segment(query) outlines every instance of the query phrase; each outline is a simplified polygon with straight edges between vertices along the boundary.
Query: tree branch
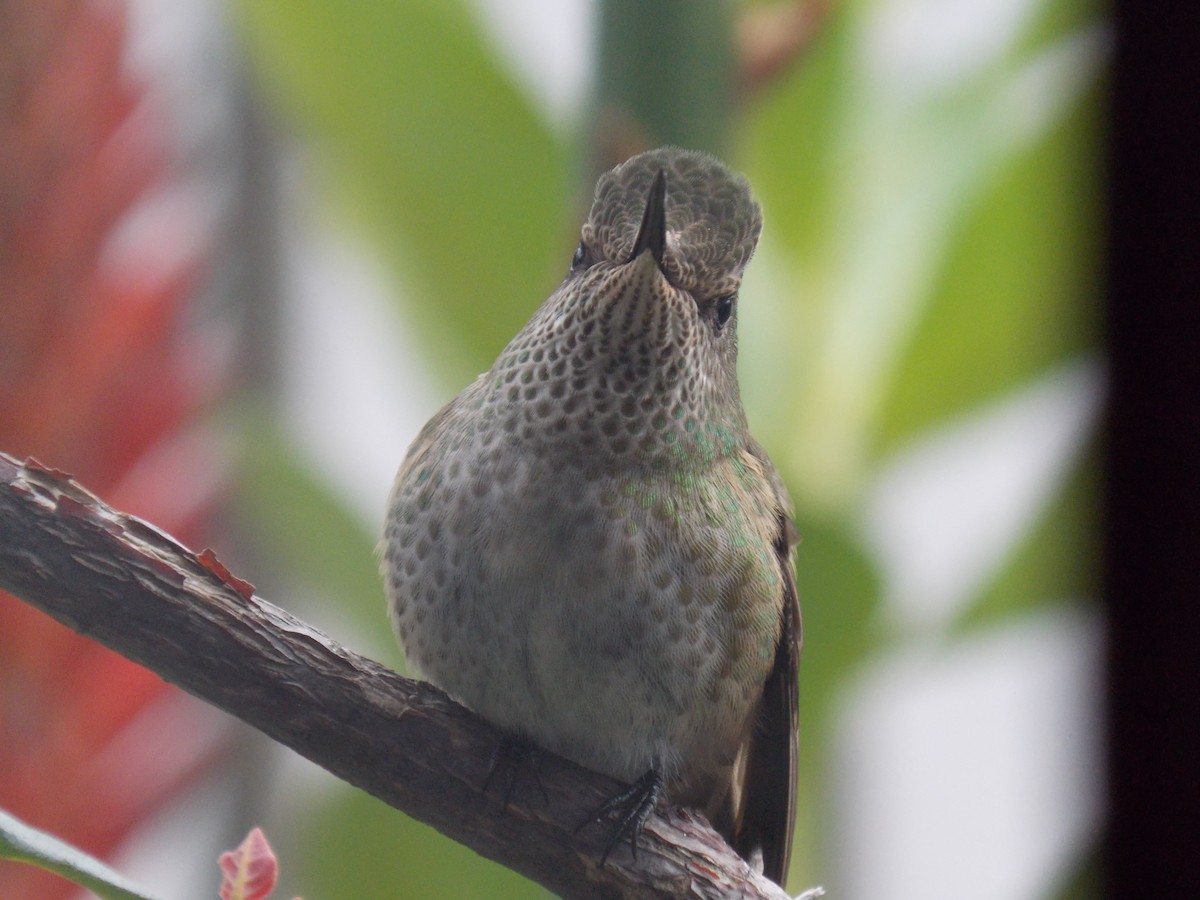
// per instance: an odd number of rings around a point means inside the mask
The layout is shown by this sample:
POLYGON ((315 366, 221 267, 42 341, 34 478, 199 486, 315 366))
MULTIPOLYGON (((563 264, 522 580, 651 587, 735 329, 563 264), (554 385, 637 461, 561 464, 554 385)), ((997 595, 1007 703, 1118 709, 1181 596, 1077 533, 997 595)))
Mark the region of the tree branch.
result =
POLYGON ((780 888, 751 870, 700 817, 680 808, 658 812, 648 821, 635 862, 626 848, 616 850, 603 868, 597 864, 609 829, 601 824, 574 829, 619 788, 617 782, 545 753, 539 773, 544 790, 518 789, 506 809, 496 796, 481 793, 498 737, 488 725, 433 686, 408 679, 345 649, 295 617, 253 595, 253 587, 230 575, 208 550, 198 556, 143 521, 110 508, 65 475, 0 453, 0 585, 62 622, 148 668, 192 694, 236 716, 343 779, 464 844, 567 897, 786 897, 780 888))

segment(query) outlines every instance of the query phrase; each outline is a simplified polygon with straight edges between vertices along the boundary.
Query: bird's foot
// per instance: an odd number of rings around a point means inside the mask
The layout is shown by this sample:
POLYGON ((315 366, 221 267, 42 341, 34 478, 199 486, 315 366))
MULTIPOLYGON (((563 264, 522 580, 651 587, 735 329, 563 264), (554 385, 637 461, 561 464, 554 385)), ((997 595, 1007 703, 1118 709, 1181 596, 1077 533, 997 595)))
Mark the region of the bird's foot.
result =
POLYGON ((663 775, 658 769, 651 769, 630 787, 610 799, 576 829, 576 833, 591 823, 611 819, 616 821, 600 861, 600 865, 604 866, 612 850, 624 839, 628 839, 633 857, 637 859, 637 843, 649 815, 655 808, 664 785, 663 775))
POLYGON ((541 755, 541 748, 524 738, 510 734, 501 736, 489 762, 489 772, 482 786, 482 793, 487 794, 492 785, 496 784, 501 790, 503 808, 507 809, 512 799, 521 769, 531 769, 543 799, 543 803, 548 804, 549 799, 540 775, 541 755))

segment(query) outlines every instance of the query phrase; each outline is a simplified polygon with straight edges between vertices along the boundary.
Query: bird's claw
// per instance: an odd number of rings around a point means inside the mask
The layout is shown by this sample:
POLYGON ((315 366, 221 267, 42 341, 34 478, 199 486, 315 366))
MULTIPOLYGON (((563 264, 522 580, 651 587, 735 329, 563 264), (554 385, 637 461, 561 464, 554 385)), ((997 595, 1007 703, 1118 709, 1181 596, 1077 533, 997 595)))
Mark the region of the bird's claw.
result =
POLYGON ((623 839, 628 838, 633 858, 637 859, 637 843, 648 817, 655 808, 663 787, 663 776, 657 769, 651 769, 630 787, 609 799, 576 829, 576 834, 588 825, 615 817, 617 820, 600 860, 600 865, 604 866, 611 852, 623 839))

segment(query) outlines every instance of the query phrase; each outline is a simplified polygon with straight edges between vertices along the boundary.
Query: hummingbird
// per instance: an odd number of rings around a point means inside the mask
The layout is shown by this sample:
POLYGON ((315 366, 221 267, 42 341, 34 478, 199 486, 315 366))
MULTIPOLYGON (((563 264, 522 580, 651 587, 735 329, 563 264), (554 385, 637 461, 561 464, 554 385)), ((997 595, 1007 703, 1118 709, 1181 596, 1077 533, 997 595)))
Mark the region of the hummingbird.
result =
POLYGON ((700 810, 741 855, 781 885, 787 869, 794 821, 797 743, 797 669, 802 633, 792 560, 797 539, 788 492, 769 457, 749 433, 736 377, 738 292, 762 228, 762 214, 747 181, 707 154, 667 146, 637 155, 601 176, 566 277, 486 371, 426 423, 403 459, 388 504, 380 558, 393 628, 413 668, 509 736, 630 784, 596 815, 618 819, 605 855, 627 837, 635 854, 643 824, 661 797, 700 810))

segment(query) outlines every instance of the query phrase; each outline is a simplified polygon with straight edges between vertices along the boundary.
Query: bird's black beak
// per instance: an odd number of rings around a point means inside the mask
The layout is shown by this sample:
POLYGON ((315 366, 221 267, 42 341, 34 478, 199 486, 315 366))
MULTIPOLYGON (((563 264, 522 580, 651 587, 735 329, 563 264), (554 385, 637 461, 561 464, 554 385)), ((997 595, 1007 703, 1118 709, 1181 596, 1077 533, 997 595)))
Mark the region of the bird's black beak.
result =
POLYGON ((660 169, 651 187, 644 212, 642 222, 628 262, 635 261, 644 251, 649 250, 660 268, 662 267, 665 248, 666 229, 665 208, 666 177, 664 170, 660 169))

